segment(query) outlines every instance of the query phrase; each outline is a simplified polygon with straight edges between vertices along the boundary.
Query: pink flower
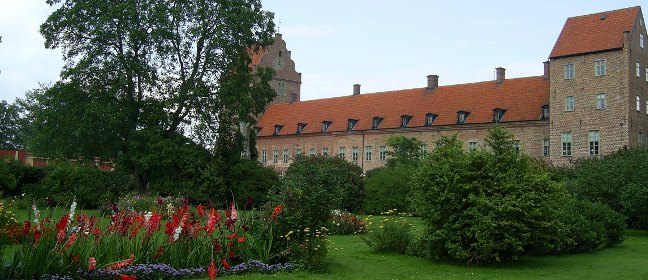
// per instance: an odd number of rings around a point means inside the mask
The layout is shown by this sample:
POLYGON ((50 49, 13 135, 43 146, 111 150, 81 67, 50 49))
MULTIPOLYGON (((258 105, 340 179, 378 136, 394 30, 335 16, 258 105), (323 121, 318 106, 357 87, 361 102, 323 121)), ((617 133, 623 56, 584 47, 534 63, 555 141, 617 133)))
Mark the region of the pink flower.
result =
POLYGON ((90 272, 95 270, 96 268, 96 263, 97 265, 95 257, 90 257, 88 261, 88 271, 90 272))
POLYGON ((208 269, 208 273, 210 280, 212 280, 216 279, 217 275, 216 263, 213 260, 210 264, 208 269))

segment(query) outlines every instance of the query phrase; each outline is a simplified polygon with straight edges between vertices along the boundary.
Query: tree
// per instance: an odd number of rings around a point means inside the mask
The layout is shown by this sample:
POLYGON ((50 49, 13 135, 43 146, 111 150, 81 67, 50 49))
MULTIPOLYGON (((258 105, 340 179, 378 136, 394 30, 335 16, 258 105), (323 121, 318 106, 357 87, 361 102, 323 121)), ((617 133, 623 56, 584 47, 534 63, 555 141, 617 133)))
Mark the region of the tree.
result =
POLYGON ((422 142, 414 137, 410 138, 403 136, 397 135, 388 137, 386 142, 393 150, 389 152, 392 157, 388 161, 387 166, 394 166, 400 164, 410 165, 413 166, 418 164, 423 156, 423 153, 421 149, 422 142))
POLYGON ((0 100, 0 149, 24 149, 21 128, 21 107, 16 104, 9 104, 4 100, 0 100))
POLYGON ((235 129, 240 121, 251 123, 273 97, 274 93, 268 84, 273 74, 272 70, 262 68, 252 73, 250 53, 271 44, 274 31, 273 14, 262 10, 260 0, 196 1, 147 0, 131 1, 79 0, 48 0, 47 4, 58 7, 40 27, 47 48, 62 48, 65 63, 61 73, 62 78, 82 91, 114 106, 114 118, 118 120, 119 150, 125 165, 130 165, 142 189, 147 185, 145 167, 137 164, 139 152, 130 150, 134 142, 147 137, 138 137, 142 130, 157 131, 166 137, 182 133, 202 147, 212 147, 218 137, 216 145, 225 151, 236 150, 237 133, 235 129))

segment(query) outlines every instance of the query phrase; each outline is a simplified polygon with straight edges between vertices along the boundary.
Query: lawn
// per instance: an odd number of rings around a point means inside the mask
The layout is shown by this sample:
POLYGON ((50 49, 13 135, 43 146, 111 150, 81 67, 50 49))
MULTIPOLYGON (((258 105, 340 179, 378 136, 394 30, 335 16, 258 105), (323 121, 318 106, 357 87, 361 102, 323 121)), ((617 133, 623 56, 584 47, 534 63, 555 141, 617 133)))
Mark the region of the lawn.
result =
POLYGON ((628 231, 626 240, 618 246, 592 253, 564 256, 540 257, 525 257, 516 262, 500 265, 481 267, 470 267, 440 263, 413 257, 389 254, 376 254, 369 252, 369 248, 362 242, 359 236, 334 236, 330 237, 332 248, 330 255, 332 259, 331 271, 326 274, 312 274, 301 271, 290 273, 282 273, 273 275, 253 274, 230 277, 235 280, 272 279, 417 279, 555 279, 586 279, 590 280, 605 279, 648 279, 648 231, 628 231))

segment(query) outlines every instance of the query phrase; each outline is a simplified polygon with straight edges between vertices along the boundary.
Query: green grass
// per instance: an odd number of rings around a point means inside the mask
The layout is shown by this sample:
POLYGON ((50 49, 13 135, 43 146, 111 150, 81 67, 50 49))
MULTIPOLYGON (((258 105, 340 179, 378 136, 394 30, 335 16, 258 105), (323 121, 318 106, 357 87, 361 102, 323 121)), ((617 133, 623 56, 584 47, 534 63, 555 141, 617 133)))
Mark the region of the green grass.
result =
POLYGON ((389 254, 369 253, 369 248, 362 242, 359 236, 334 236, 330 237, 333 249, 330 254, 332 260, 330 272, 325 274, 312 274, 302 271, 290 273, 281 273, 272 275, 254 274, 230 277, 235 280, 272 279, 428 279, 566 279, 648 279, 648 231, 629 231, 625 242, 618 246, 592 253, 564 256, 534 257, 526 257, 512 263, 481 267, 471 267, 441 263, 413 257, 389 254))

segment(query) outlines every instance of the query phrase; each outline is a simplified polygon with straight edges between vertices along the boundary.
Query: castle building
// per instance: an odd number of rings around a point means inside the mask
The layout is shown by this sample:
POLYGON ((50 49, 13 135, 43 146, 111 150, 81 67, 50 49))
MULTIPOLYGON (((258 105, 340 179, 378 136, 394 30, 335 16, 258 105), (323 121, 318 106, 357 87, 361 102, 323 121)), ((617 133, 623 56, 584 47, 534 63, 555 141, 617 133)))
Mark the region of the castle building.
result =
POLYGON ((542 76, 507 79, 504 67, 496 68, 496 80, 454 85, 439 86, 439 75, 430 75, 423 79, 424 87, 375 93, 361 93, 360 85, 354 85, 352 94, 348 96, 305 101, 300 101, 301 74, 297 72, 285 43, 279 34, 275 44, 253 59, 257 65, 272 67, 278 72, 272 85, 277 91, 277 98, 259 119, 255 127, 258 160, 283 174, 296 156, 322 155, 337 156, 357 164, 367 171, 384 165, 388 156, 387 137, 397 135, 416 138, 425 143, 420 147, 424 151, 430 151, 441 136, 456 134, 468 150, 480 149, 489 129, 496 125, 504 126, 516 136, 517 149, 555 165, 566 165, 579 158, 604 156, 622 148, 643 145, 648 141, 645 135, 648 131, 648 48, 645 44, 646 30, 640 6, 622 9, 568 18, 546 62, 542 76))

